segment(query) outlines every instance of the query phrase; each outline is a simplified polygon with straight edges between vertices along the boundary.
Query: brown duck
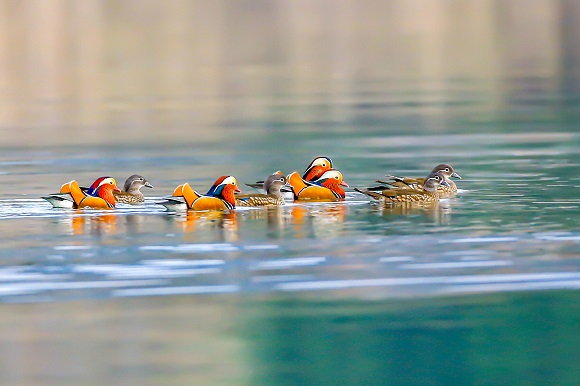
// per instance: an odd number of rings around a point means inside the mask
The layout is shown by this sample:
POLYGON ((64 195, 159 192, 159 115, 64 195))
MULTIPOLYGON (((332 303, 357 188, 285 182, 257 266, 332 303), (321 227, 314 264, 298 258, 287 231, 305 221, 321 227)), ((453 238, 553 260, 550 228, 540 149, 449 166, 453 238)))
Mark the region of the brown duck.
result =
POLYGON ((123 191, 119 192, 113 192, 118 203, 135 204, 144 203, 144 196, 140 190, 144 186, 150 188, 154 188, 142 175, 134 174, 127 178, 125 182, 123 191))
POLYGON ((445 186, 448 185, 443 174, 439 172, 435 172, 426 177, 421 189, 400 188, 389 186, 382 186, 364 189, 365 190, 355 188, 355 191, 357 191, 368 196, 386 203, 407 203, 416 202, 418 203, 435 202, 439 200, 440 196, 438 189, 441 185, 445 186))
MULTIPOLYGON (((441 197, 446 197, 455 194, 457 191, 457 185, 449 178, 454 178, 461 179, 461 176, 457 173, 454 170, 449 164, 438 164, 430 173, 439 173, 444 177, 444 181, 447 182, 447 185, 440 184, 438 190, 441 197)), ((387 180, 376 180, 380 183, 389 185, 396 188, 407 189, 422 190, 425 182, 426 178, 400 177, 391 175, 387 175, 387 180)))
POLYGON ((279 171, 278 171, 267 178, 264 182, 262 187, 267 194, 261 194, 257 193, 253 194, 236 194, 236 206, 244 207, 275 206, 284 205, 285 203, 281 190, 292 191, 292 186, 287 181, 285 176, 279 171))

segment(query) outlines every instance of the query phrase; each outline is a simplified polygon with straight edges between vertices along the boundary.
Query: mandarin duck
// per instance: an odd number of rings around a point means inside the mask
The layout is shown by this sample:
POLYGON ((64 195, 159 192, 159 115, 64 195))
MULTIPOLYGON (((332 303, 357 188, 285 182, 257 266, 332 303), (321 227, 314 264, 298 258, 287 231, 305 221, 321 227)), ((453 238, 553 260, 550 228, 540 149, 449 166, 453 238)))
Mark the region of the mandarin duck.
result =
POLYGON ((417 203, 436 202, 440 198, 438 189, 440 185, 444 186, 448 185, 444 175, 440 172, 432 173, 425 179, 422 189, 402 189, 386 186, 382 186, 370 188, 364 190, 355 188, 356 191, 378 200, 383 201, 386 203, 417 203))
POLYGON ((173 196, 165 197, 166 201, 160 202, 160 204, 171 210, 183 209, 202 210, 210 210, 227 211, 235 208, 236 204, 235 193, 240 191, 238 187, 236 178, 232 176, 220 176, 205 195, 199 193, 192 189, 188 182, 178 186, 174 191, 173 196))
POLYGON ((144 203, 144 196, 140 190, 144 186, 150 188, 154 188, 142 175, 134 174, 127 178, 125 182, 123 191, 119 192, 114 192, 115 197, 118 203, 135 204, 144 203))
POLYGON ((327 171, 332 169, 332 160, 328 157, 317 157, 309 164, 304 173, 302 177, 305 181, 313 181, 321 178, 323 174, 327 171))
POLYGON ((288 181, 292 186, 294 194, 296 200, 321 201, 337 201, 345 199, 345 192, 341 186, 348 187, 348 184, 344 181, 341 172, 334 169, 325 171, 318 179, 316 179, 310 182, 305 180, 296 172, 291 173, 287 178, 288 181))
POLYGON ((115 179, 111 177, 100 177, 88 188, 84 191, 75 179, 61 186, 60 193, 42 197, 49 202, 55 207, 60 208, 71 208, 75 209, 88 207, 98 209, 110 209, 115 208, 116 201, 114 192, 120 192, 120 189, 117 187, 115 179))
MULTIPOLYGON (((451 195, 457 192, 457 186, 450 178, 454 178, 461 179, 461 176, 453 170, 451 166, 447 164, 438 164, 430 173, 440 173, 444 178, 448 185, 441 184, 438 189, 441 196, 451 195)), ((425 182, 426 178, 399 177, 391 175, 387 175, 387 180, 377 180, 377 182, 399 188, 408 189, 422 189, 425 182)))
POLYGON ((261 206, 273 206, 284 205, 285 201, 281 190, 292 192, 292 186, 287 181, 285 177, 279 170, 268 177, 264 182, 262 187, 266 194, 252 194, 236 195, 236 206, 243 206, 252 207, 261 206))
MULTIPOLYGON (((325 171, 332 169, 332 160, 328 157, 317 157, 309 164, 304 173, 302 177, 305 180, 310 182, 319 178, 323 175, 325 171)), ((263 188, 264 181, 257 181, 256 183, 250 184, 246 184, 247 186, 259 189, 263 188)), ((279 170, 277 173, 282 174, 279 170)))

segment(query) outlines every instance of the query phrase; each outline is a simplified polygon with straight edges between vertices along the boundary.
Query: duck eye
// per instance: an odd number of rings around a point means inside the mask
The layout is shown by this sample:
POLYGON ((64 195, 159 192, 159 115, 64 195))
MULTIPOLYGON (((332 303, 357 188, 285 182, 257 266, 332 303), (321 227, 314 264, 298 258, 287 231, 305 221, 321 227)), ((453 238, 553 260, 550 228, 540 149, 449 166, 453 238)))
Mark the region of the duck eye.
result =
POLYGON ((449 168, 445 168, 445 172, 449 172, 450 171, 449 168))

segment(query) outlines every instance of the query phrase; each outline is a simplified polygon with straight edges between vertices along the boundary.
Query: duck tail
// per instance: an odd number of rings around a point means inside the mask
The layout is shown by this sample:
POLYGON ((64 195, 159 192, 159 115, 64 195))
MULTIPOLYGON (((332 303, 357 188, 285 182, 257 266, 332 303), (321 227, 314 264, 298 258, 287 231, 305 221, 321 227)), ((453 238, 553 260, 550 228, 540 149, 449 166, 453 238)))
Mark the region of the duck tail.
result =
POLYGON ((363 190, 358 188, 354 188, 354 190, 358 192, 378 200, 386 198, 385 197, 379 193, 373 191, 367 190, 363 190))
POLYGON ((66 194, 70 194, 72 197, 76 205, 80 205, 78 204, 86 197, 86 193, 83 193, 76 180, 72 180, 67 183, 66 183, 61 186, 60 193, 66 194))
POLYGON ((184 197, 189 207, 191 208, 193 204, 193 202, 201 197, 201 195, 193 189, 191 187, 188 182, 184 184, 179 186, 178 188, 182 187, 181 188, 180 196, 184 197))

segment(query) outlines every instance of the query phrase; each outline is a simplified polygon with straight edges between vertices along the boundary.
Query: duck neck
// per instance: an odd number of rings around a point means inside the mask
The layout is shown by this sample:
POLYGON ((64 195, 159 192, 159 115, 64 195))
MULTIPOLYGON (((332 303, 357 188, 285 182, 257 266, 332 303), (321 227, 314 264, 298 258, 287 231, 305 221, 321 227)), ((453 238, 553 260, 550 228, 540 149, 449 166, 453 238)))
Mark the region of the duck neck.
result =
POLYGON ((127 192, 128 193, 133 196, 140 197, 138 198, 142 198, 144 197, 141 191, 140 192, 140 187, 132 187, 128 189, 127 192))
POLYGON ((234 188, 229 185, 224 187, 221 193, 221 198, 225 201, 231 205, 235 207, 236 201, 234 188))
POLYGON ((113 188, 109 188, 108 186, 102 186, 98 191, 98 196, 107 202, 110 206, 114 207, 116 203, 116 200, 113 194, 113 188))
POLYGON ((336 195, 341 198, 345 198, 345 192, 339 184, 334 182, 334 180, 330 180, 323 184, 323 186, 329 189, 336 195))

